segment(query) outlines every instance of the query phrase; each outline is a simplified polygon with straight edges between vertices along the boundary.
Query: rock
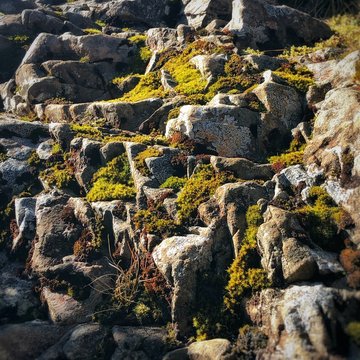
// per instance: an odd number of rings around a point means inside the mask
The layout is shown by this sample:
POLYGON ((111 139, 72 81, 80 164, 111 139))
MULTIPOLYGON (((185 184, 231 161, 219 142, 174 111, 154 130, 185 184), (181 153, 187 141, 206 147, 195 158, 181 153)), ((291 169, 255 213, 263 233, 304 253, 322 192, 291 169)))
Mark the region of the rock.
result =
POLYGON ((68 329, 67 327, 62 327, 48 323, 48 322, 36 320, 37 321, 28 322, 17 324, 11 324, 0 326, 0 358, 4 360, 14 360, 12 359, 23 360, 34 359, 50 346, 60 339, 64 335, 68 329))
MULTIPOLYGON (((22 269, 22 264, 13 261, 9 262, 4 253, 0 253, 0 263, 2 270, 0 277, 0 285, 2 290, 0 294, 0 323, 8 323, 12 321, 24 321, 35 318, 38 314, 38 308, 40 307, 40 303, 33 290, 33 283, 30 281, 20 277, 19 275, 22 269)), ((0 357, 1 355, 1 334, 0 336, 0 357)))
POLYGON ((300 94, 293 88, 288 86, 282 85, 270 80, 271 75, 269 70, 269 79, 264 73, 265 81, 254 89, 253 92, 265 106, 267 110, 267 112, 261 114, 261 126, 259 130, 259 136, 262 140, 262 146, 264 146, 267 151, 273 152, 285 146, 282 142, 289 138, 291 129, 297 126, 302 120, 303 116, 304 100, 300 94))
POLYGON ((69 124, 55 123, 50 123, 49 126, 49 130, 52 137, 60 144, 61 148, 65 151, 69 150, 71 141, 74 137, 74 135, 69 124))
POLYGON ((284 290, 263 290, 259 296, 255 296, 246 306, 251 319, 255 324, 262 325, 262 328, 269 337, 268 347, 258 355, 265 359, 275 358, 292 359, 327 358, 333 356, 344 356, 344 350, 342 336, 346 336, 344 327, 356 317, 354 310, 359 307, 360 292, 330 288, 320 284, 312 284, 312 285, 292 286, 284 290), (355 306, 345 305, 351 303, 355 306))
POLYGON ((209 270, 212 260, 212 252, 213 240, 208 237, 197 235, 189 235, 185 236, 176 236, 163 240, 161 244, 156 247, 153 252, 153 258, 157 267, 174 288, 174 292, 172 302, 172 319, 177 325, 178 331, 182 334, 186 334, 191 327, 191 305, 195 302, 196 278, 194 275, 198 272, 209 270))
POLYGON ((147 38, 146 42, 150 49, 154 52, 160 52, 176 46, 178 44, 177 33, 177 29, 167 28, 152 28, 147 31, 147 38))
POLYGON ((359 127, 359 114, 360 92, 355 89, 349 88, 340 88, 329 91, 318 113, 315 121, 312 140, 309 143, 305 150, 304 158, 305 162, 308 166, 308 172, 323 173, 328 180, 326 184, 326 189, 335 201, 351 214, 355 224, 355 229, 351 232, 352 240, 356 243, 360 243, 360 238, 357 229, 360 223, 360 217, 358 216, 357 205, 360 195, 359 178, 360 174, 359 159, 360 143, 358 139, 359 127))
POLYGON ((112 356, 112 360, 120 360, 127 359, 129 360, 134 358, 138 359, 161 360, 168 346, 165 341, 166 336, 166 332, 163 328, 149 327, 131 327, 115 326, 112 331, 114 340, 117 345, 117 348, 112 356))
POLYGON ((175 87, 177 86, 177 82, 174 79, 170 74, 169 72, 163 69, 161 69, 161 83, 165 91, 169 91, 171 93, 175 94, 175 87))
POLYGON ((37 64, 42 63, 48 60, 73 60, 77 58, 87 57, 87 62, 111 61, 115 63, 129 63, 131 58, 129 54, 133 49, 125 39, 118 38, 100 34, 96 35, 75 36, 67 33, 57 37, 53 35, 41 33, 34 41, 27 52, 23 60, 22 64, 28 64, 33 63, 37 64), (47 58, 50 52, 51 58, 47 58))
POLYGON ((236 177, 245 180, 252 180, 256 179, 269 180, 273 177, 274 173, 270 164, 257 164, 246 159, 242 158, 227 158, 223 157, 211 156, 210 162, 216 171, 229 171, 233 173, 236 177))
POLYGON ((15 119, 10 117, 6 115, 0 115, 0 137, 7 138, 15 136, 17 137, 24 138, 37 142, 41 138, 45 139, 49 137, 48 125, 35 122, 28 122, 15 119))
POLYGON ((273 57, 265 55, 258 55, 250 54, 243 57, 242 56, 242 61, 243 61, 248 64, 255 70, 259 72, 261 72, 267 70, 275 70, 279 68, 285 63, 286 63, 286 60, 273 57))
POLYGON ((232 19, 226 28, 238 36, 237 47, 247 47, 265 49, 278 49, 293 45, 311 45, 315 42, 321 39, 326 39, 330 37, 332 33, 328 25, 304 13, 289 7, 273 5, 266 1, 258 0, 241 0, 233 2, 232 19))
POLYGON ((311 63, 306 64, 309 69, 314 73, 314 77, 318 84, 324 84, 331 83, 333 88, 338 87, 344 88, 359 83, 359 80, 357 74, 357 65, 360 60, 360 50, 351 53, 341 60, 330 60, 325 62, 311 63))
POLYGON ((162 1, 157 0, 153 1, 149 0, 144 0, 140 2, 136 2, 129 0, 120 0, 108 6, 108 9, 105 16, 108 23, 115 23, 122 22, 144 26, 155 27, 166 25, 166 21, 174 22, 170 15, 172 10, 177 5, 168 0, 162 1))
POLYGON ((191 59, 190 63, 194 64, 195 66, 200 72, 203 78, 207 80, 208 84, 212 82, 219 75, 224 72, 224 66, 227 60, 226 55, 222 54, 213 54, 211 55, 198 55, 191 59))
POLYGON ((181 108, 179 117, 168 122, 166 128, 166 136, 169 137, 176 132, 180 132, 199 143, 204 144, 208 149, 216 152, 219 156, 232 157, 245 157, 256 160, 259 156, 256 150, 257 141, 254 132, 258 125, 260 120, 258 114, 247 109, 231 106, 224 105, 215 107, 205 106, 196 106, 186 105, 181 108))
POLYGON ((203 28, 207 26, 212 20, 216 19, 225 20, 229 21, 231 17, 232 1, 230 0, 222 0, 218 1, 212 0, 207 0, 199 2, 196 0, 189 0, 186 5, 184 11, 188 24, 196 29, 203 28))
POLYGON ((124 153, 125 151, 124 146, 122 142, 110 142, 100 148, 100 153, 104 163, 106 163, 110 161, 116 157, 124 153))
POLYGON ((31 241, 34 239, 35 234, 36 220, 35 216, 36 198, 17 198, 15 201, 15 215, 19 233, 13 240, 12 249, 13 251, 17 251, 20 247, 25 249, 29 249, 31 241))
POLYGON ((61 20, 56 17, 47 14, 41 11, 37 10, 26 9, 21 13, 22 21, 23 25, 28 29, 32 31, 49 33, 56 34, 61 34, 64 28, 64 24, 61 20))
POLYGON ((218 360, 225 359, 227 355, 229 355, 231 351, 231 344, 229 340, 223 339, 213 339, 211 340, 195 342, 186 348, 180 349, 175 350, 166 354, 166 356, 162 359, 167 360, 180 360, 184 359, 195 360, 205 360, 209 359, 218 360))
POLYGON ((65 256, 73 254, 73 246, 75 241, 79 239, 82 229, 82 225, 77 221, 74 207, 69 201, 69 197, 53 191, 52 193, 40 195, 37 199, 35 212, 37 221, 36 228, 37 241, 35 244, 31 264, 33 271, 40 273, 47 271, 52 266, 61 263, 65 256))
POLYGON ((82 325, 78 325, 72 332, 69 338, 63 347, 63 352, 67 359, 72 360, 84 359, 85 360, 91 360, 99 356, 103 355, 107 349, 100 346, 104 341, 107 334, 105 329, 101 326, 97 324, 86 324, 82 325))
POLYGON ((270 205, 264 215, 264 223, 260 226, 257 234, 258 246, 261 257, 261 263, 264 269, 267 271, 269 280, 274 284, 280 284, 283 279, 289 283, 298 281, 311 279, 317 273, 317 264, 311 253, 309 246, 303 242, 308 242, 305 230, 301 226, 296 216, 290 212, 271 206, 270 205))

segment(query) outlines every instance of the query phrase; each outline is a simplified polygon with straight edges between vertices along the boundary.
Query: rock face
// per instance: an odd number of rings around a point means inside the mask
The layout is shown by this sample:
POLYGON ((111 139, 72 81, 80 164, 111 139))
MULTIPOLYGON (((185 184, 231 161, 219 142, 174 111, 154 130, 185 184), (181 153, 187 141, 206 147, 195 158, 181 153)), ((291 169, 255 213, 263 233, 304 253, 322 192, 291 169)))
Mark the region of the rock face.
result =
POLYGON ((206 106, 202 107, 189 105, 181 108, 180 115, 177 119, 170 120, 167 125, 166 135, 169 136, 176 132, 180 132, 192 139, 207 146, 209 150, 213 150, 220 156, 237 157, 245 157, 256 160, 256 150, 257 140, 252 129, 256 129, 259 125, 260 121, 258 114, 249 110, 233 106, 224 106, 212 107, 206 106))
POLYGON ((313 43, 333 35, 327 24, 282 4, 282 0, 0 0, 0 360, 89 360, 98 359, 131 360, 326 359, 360 359, 360 241, 358 204, 360 200, 359 85, 360 52, 357 48, 357 19, 345 15, 328 22, 339 32, 329 40, 311 48, 313 43))
POLYGON ((205 27, 212 21, 216 19, 227 21, 229 21, 231 17, 232 5, 232 0, 220 0, 222 1, 210 0, 202 1, 200 2, 196 0, 189 0, 191 1, 186 1, 186 5, 184 11, 186 17, 189 25, 196 29, 205 27))
MULTIPOLYGON (((321 168, 329 178, 327 188, 332 197, 350 213, 357 227, 359 226, 359 220, 357 209, 357 201, 359 194, 359 178, 360 174, 359 163, 359 152, 360 146, 358 138, 360 116, 358 111, 360 100, 360 94, 358 90, 350 88, 340 88, 329 91, 319 111, 315 122, 314 131, 314 138, 310 143, 306 150, 305 155, 306 162, 312 169, 321 168)), ((359 244, 360 241, 357 231, 354 231, 354 241, 359 244)))
POLYGON ((227 28, 239 36, 239 43, 243 46, 249 46, 253 48, 270 49, 276 49, 285 47, 291 44, 313 44, 316 40, 325 39, 331 36, 331 29, 324 23, 315 19, 308 15, 286 6, 277 6, 262 0, 241 0, 233 2, 232 18, 227 28), (253 14, 257 14, 255 18, 253 14), (297 26, 301 24, 304 26, 297 26))
POLYGON ((339 290, 315 284, 315 285, 292 286, 285 290, 276 291, 272 290, 264 290, 259 296, 248 304, 249 313, 255 323, 262 323, 265 329, 269 330, 270 341, 267 349, 261 354, 265 358, 270 358, 269 355, 285 359, 302 358, 310 358, 314 356, 328 357, 334 349, 344 346, 336 343, 336 331, 344 331, 342 324, 346 323, 355 315, 344 304, 357 300, 360 293, 354 293, 343 290, 339 290), (330 323, 334 325, 330 327, 326 325, 330 323))

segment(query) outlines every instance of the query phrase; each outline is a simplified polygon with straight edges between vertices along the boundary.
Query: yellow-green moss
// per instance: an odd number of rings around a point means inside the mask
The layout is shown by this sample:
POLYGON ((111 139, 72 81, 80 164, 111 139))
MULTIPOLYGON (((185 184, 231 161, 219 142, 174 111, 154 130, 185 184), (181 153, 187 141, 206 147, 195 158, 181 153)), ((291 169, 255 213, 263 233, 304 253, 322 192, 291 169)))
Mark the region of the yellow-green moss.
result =
POLYGON ((185 185, 187 181, 187 179, 174 176, 171 176, 173 177, 169 177, 163 184, 161 184, 160 188, 169 188, 173 189, 176 192, 180 191, 185 185))
POLYGON ((102 134, 100 130, 99 130, 95 127, 88 125, 71 124, 71 130, 76 133, 77 138, 78 137, 83 137, 92 139, 97 140, 101 140, 102 138, 102 134))
POLYGON ((140 80, 136 87, 126 94, 120 98, 108 101, 111 102, 116 102, 120 101, 129 102, 135 102, 151 98, 163 98, 167 95, 163 88, 161 82, 161 77, 159 72, 151 72, 145 75, 140 75, 140 80))
POLYGON ((87 28, 83 30, 86 34, 90 35, 101 34, 102 32, 101 30, 94 28, 87 28))
POLYGON ((315 85, 315 82, 313 78, 297 74, 293 74, 283 71, 274 71, 274 74, 280 77, 288 83, 289 85, 294 87, 301 92, 302 92, 306 93, 310 86, 315 85))
POLYGON ((60 189, 70 188, 76 183, 74 175, 74 169, 66 162, 60 164, 56 164, 49 168, 41 172, 39 176, 50 186, 55 186, 60 189))
POLYGON ((360 322, 351 322, 347 325, 346 330, 346 331, 352 340, 359 346, 360 346, 360 322))
POLYGON ((197 213, 197 209, 200 204, 207 201, 215 192, 218 187, 228 182, 232 182, 236 181, 235 177, 225 172, 215 172, 211 165, 202 165, 198 171, 189 178, 181 191, 177 200, 178 212, 178 218, 181 223, 187 222, 192 218, 196 217, 197 213))
POLYGON ((8 158, 7 154, 7 150, 0 144, 0 162, 6 161, 8 158))
POLYGON ((150 171, 147 166, 145 160, 148 158, 154 157, 158 157, 162 155, 162 153, 160 150, 150 147, 145 150, 141 152, 136 156, 134 160, 137 171, 138 170, 145 176, 149 176, 151 175, 150 171))
POLYGON ((106 25, 106 23, 105 22, 100 20, 96 20, 95 22, 98 26, 103 27, 107 26, 106 25))
POLYGON ((130 166, 127 159, 126 154, 123 154, 110 161, 107 165, 96 172, 93 177, 92 182, 92 186, 86 197, 90 201, 127 200, 132 199, 137 194, 133 186, 133 182, 130 171, 130 166))
POLYGON ((312 240, 323 248, 332 251, 336 250, 343 245, 338 237, 341 226, 343 222, 343 218, 347 215, 342 208, 338 207, 326 191, 326 190, 319 186, 315 186, 310 189, 308 196, 309 201, 311 204, 305 206, 295 211, 300 217, 309 233, 312 240))
POLYGON ((247 228, 237 256, 228 270, 230 277, 229 281, 226 287, 226 294, 224 298, 224 304, 227 310, 235 315, 240 306, 242 297, 249 291, 259 290, 269 286, 269 281, 266 272, 261 268, 257 248, 256 235, 259 227, 263 221, 259 206, 255 205, 249 207, 246 214, 247 228))
POLYGON ((114 142, 131 142, 140 143, 146 145, 158 145, 167 146, 169 145, 169 141, 165 136, 156 134, 154 133, 148 135, 142 134, 133 134, 125 133, 123 134, 110 137, 105 137, 104 141, 105 143, 114 142))
POLYGON ((159 205, 152 208, 144 210, 139 210, 135 215, 133 219, 136 229, 144 231, 147 233, 157 235, 163 238, 171 237, 171 236, 182 233, 182 226, 178 224, 175 220, 171 219, 164 208, 160 205, 159 205))
POLYGON ((301 164, 303 163, 303 158, 304 152, 305 151, 301 150, 299 151, 287 152, 283 154, 274 156, 272 156, 268 159, 270 163, 271 163, 274 170, 274 171, 278 172, 282 170, 287 167, 294 165, 301 164))

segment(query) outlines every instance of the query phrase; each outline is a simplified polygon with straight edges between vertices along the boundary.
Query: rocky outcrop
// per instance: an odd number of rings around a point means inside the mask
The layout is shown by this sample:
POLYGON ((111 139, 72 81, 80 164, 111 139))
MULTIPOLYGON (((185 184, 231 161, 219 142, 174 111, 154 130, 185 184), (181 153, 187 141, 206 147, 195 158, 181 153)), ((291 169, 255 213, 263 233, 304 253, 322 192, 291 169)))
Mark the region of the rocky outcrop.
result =
MULTIPOLYGON (((353 310, 344 305, 350 303, 359 303, 359 292, 352 292, 327 287, 319 284, 311 285, 292 286, 285 290, 265 290, 249 302, 247 306, 250 316, 255 323, 262 325, 270 339, 268 347, 261 355, 265 358, 273 356, 285 359, 319 357, 328 357, 334 354, 341 355, 344 350, 344 343, 337 342, 339 332, 345 335, 344 324, 348 323, 354 316, 353 310)), ((354 348, 354 357, 357 352, 354 348)))
POLYGON ((233 1, 232 18, 227 28, 238 36, 238 46, 249 46, 253 48, 268 49, 276 49, 283 48, 292 44, 298 45, 303 43, 311 45, 316 41, 327 38, 331 36, 331 30, 326 24, 290 7, 273 5, 266 1, 258 0, 254 1, 250 0, 233 1), (257 14, 256 18, 252 14, 257 14))

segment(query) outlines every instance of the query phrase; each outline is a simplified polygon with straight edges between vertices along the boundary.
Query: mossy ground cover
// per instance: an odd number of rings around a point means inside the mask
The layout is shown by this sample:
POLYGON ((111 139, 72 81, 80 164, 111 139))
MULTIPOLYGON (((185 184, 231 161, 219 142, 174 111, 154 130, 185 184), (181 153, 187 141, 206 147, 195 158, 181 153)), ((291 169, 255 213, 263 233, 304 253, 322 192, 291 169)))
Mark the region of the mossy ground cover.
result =
POLYGON ((107 165, 96 172, 93 177, 92 182, 92 186, 86 197, 88 201, 107 201, 119 199, 124 200, 130 200, 135 197, 136 193, 130 171, 130 166, 127 159, 126 154, 123 154, 110 161, 107 165))

